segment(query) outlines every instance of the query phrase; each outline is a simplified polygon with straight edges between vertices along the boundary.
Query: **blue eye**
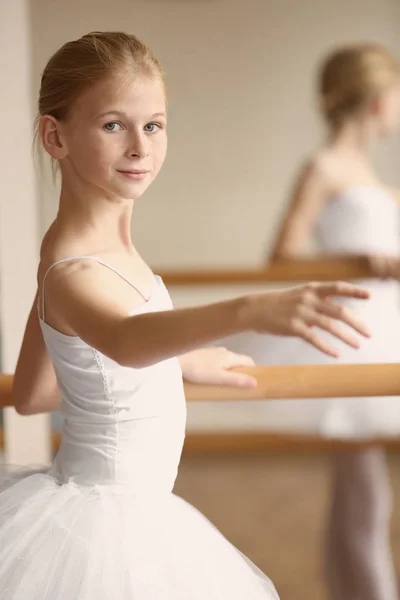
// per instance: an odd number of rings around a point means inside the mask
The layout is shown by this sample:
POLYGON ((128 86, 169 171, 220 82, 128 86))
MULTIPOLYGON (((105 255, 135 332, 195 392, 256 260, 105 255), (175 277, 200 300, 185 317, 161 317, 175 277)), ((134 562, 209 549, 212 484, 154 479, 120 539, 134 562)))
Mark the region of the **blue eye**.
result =
POLYGON ((154 133, 155 131, 160 129, 160 125, 155 123, 149 123, 145 125, 144 129, 145 131, 150 133, 154 133))
POLYGON ((114 132, 122 130, 122 129, 121 125, 117 122, 111 122, 104 125, 104 129, 109 132, 114 132))

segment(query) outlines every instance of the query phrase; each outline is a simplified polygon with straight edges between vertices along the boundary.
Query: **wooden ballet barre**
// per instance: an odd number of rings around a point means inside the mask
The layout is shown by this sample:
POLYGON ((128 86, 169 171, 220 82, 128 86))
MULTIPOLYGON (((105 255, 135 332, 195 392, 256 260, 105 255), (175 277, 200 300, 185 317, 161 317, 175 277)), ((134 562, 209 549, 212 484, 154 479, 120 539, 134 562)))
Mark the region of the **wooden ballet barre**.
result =
MULTIPOLYGON (((400 396, 400 364, 342 364, 338 365, 300 365, 278 366, 259 366, 236 370, 247 373, 258 379, 258 387, 251 389, 244 389, 222 386, 185 383, 185 393, 188 401, 214 401, 317 398, 385 396, 400 396)), ((12 406, 12 375, 0 375, 0 407, 12 406)))
MULTIPOLYGON (((259 386, 253 390, 238 390, 234 388, 185 384, 185 390, 188 401, 234 400, 280 398, 320 398, 335 397, 400 395, 400 365, 394 364, 348 365, 324 365, 256 367, 241 370, 256 376, 259 386)), ((185 444, 185 452, 194 453, 275 451, 282 452, 326 452, 347 451, 379 445, 395 451, 400 449, 400 438, 346 439, 328 439, 316 434, 311 435, 292 432, 266 432, 217 431, 215 432, 188 432, 185 444)), ((13 375, 0 375, 0 407, 12 406, 12 393, 13 375)), ((59 432, 52 432, 52 449, 57 451, 62 437, 59 432)), ((4 432, 0 427, 0 450, 4 445, 4 432)))
POLYGON ((293 399, 362 397, 375 396, 400 396, 400 364, 342 364, 338 365, 296 365, 274 366, 259 366, 236 370, 248 374, 258 379, 258 387, 246 390, 224 386, 213 386, 185 383, 185 390, 187 401, 221 401, 244 400, 293 399))
POLYGON ((274 283, 316 281, 351 280, 374 278, 367 256, 335 257, 324 257, 316 258, 289 260, 279 260, 271 262, 268 267, 261 269, 234 269, 204 270, 197 269, 183 270, 166 270, 153 268, 155 272, 160 274, 166 284, 170 286, 175 285, 217 285, 240 284, 274 283))

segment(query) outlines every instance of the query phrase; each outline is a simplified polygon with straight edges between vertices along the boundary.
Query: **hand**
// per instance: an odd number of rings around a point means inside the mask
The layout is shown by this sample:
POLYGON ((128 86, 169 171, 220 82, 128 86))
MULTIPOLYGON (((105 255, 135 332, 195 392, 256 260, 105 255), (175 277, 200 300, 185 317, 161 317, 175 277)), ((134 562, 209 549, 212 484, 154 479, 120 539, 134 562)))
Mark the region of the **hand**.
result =
POLYGON ((246 388, 253 388, 257 386, 257 380, 247 375, 228 370, 236 367, 253 366, 254 362, 250 357, 237 354, 222 347, 213 347, 211 348, 204 348, 187 353, 181 356, 179 360, 181 365, 183 376, 187 381, 194 383, 217 385, 225 385, 246 388))
POLYGON ((384 255, 373 255, 368 258, 369 265, 374 275, 378 276, 379 278, 386 279, 392 278, 393 279, 400 279, 400 259, 396 257, 384 255))
POLYGON ((247 326, 250 322, 250 328, 260 333, 270 333, 283 336, 295 336, 303 339, 326 354, 335 357, 340 356, 338 351, 313 331, 312 327, 318 327, 326 331, 354 348, 359 348, 359 341, 346 330, 338 325, 335 321, 341 321, 365 337, 371 337, 365 325, 346 307, 330 300, 334 296, 363 299, 369 298, 369 292, 362 288, 345 282, 336 282, 327 284, 311 283, 286 290, 252 295, 248 297, 249 302, 244 316, 247 326))

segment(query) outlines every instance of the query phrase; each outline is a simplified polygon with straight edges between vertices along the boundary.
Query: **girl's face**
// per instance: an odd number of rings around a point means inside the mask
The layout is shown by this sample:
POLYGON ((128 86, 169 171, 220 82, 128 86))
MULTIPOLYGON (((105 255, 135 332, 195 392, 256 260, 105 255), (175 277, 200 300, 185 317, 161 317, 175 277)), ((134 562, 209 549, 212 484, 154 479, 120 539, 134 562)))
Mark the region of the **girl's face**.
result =
POLYGON ((165 159, 167 146, 166 121, 166 104, 163 83, 155 78, 142 76, 134 80, 121 76, 97 83, 81 94, 67 119, 58 124, 60 141, 66 154, 59 159, 64 181, 79 185, 80 189, 94 189, 108 197, 136 200, 142 195, 156 177, 165 159))

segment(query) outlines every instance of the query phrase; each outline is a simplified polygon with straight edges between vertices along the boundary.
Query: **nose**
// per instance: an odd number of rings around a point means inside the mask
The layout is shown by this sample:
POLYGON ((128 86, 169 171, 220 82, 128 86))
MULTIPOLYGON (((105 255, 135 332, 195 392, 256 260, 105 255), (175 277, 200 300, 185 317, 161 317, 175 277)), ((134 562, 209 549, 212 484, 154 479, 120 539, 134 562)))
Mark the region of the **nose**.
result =
POLYGON ((129 157, 143 158, 149 155, 149 145, 150 143, 146 135, 143 131, 136 131, 132 133, 130 146, 128 150, 129 157))

